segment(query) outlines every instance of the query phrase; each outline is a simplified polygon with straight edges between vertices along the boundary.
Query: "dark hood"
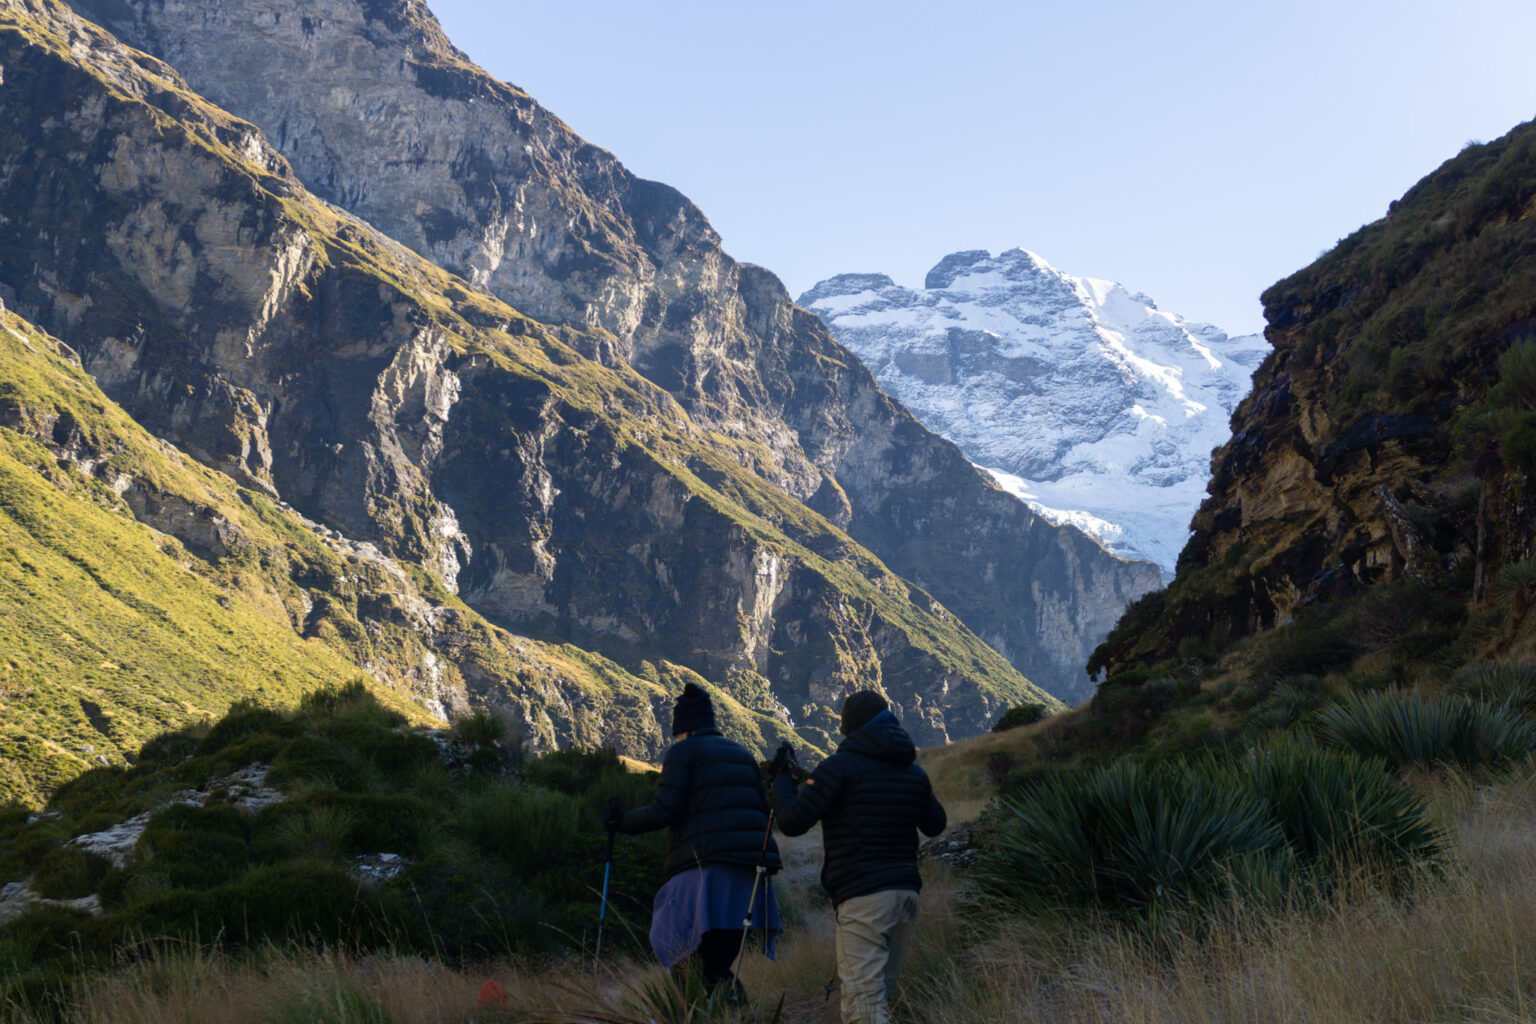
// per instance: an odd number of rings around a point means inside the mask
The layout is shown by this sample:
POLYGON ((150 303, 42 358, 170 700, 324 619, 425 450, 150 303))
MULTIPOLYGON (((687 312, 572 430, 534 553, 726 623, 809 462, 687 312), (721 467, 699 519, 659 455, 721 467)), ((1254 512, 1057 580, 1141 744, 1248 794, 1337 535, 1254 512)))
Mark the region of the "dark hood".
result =
POLYGON ((910 764, 915 760, 916 752, 915 745, 892 712, 886 710, 878 713, 839 745, 838 751, 860 754, 900 765, 910 764))

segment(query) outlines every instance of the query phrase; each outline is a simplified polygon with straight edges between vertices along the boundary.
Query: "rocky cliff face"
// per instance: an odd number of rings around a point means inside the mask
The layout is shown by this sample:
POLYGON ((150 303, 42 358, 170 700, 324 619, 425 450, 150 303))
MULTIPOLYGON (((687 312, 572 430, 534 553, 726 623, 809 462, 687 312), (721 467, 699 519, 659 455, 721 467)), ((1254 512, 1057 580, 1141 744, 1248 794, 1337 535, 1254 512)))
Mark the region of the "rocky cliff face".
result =
MULTIPOLYGON (((243 488, 143 430, 81 370, 77 353, 7 310, 0 309, 0 541, 7 553, 0 579, 0 707, 0 798, 37 805, 58 785, 90 766, 120 764, 159 732, 245 700, 292 702, 309 689, 366 675, 384 700, 419 721, 437 721, 479 706, 506 711, 533 748, 611 743, 635 756, 654 761, 665 744, 670 687, 683 670, 664 665, 638 676, 595 656, 509 634, 488 623, 421 571, 300 515, 261 492, 243 488)), ((717 692, 728 729, 758 745, 789 727, 760 701, 754 711, 717 692)))
POLYGON ((885 275, 844 274, 819 283, 797 300, 822 318, 839 341, 860 356, 883 388, 1043 516, 1078 526, 1119 554, 1154 560, 1169 578, 1188 535, 1189 521, 1204 496, 1211 450, 1229 437, 1228 419, 1269 347, 1258 336, 1230 337, 1217 328, 1159 311, 1150 299, 1109 281, 1068 275, 1033 253, 1017 249, 996 255, 981 250, 952 253, 931 270, 922 289, 899 288, 885 275))
POLYGON ((1233 415, 1233 437, 1214 457, 1210 495, 1200 509, 1174 585, 1133 609, 1094 657, 1094 667, 1112 670, 1170 655, 1182 637, 1207 638, 1216 644, 1286 622, 1304 606, 1359 594, 1382 583, 1408 579, 1492 615, 1483 631, 1502 644, 1490 622, 1527 607, 1529 569, 1536 552, 1536 523, 1529 497, 1530 475, 1536 471, 1536 273, 1531 272, 1536 236, 1536 126, 1526 123, 1494 143, 1468 147, 1391 205, 1385 217, 1357 231, 1309 267, 1270 288, 1263 297, 1274 352, 1254 376, 1254 390, 1233 415))
POLYGON ((765 483, 754 468, 772 463, 766 447, 709 428, 621 360, 608 367, 585 356, 613 340, 599 328, 546 328, 309 194, 256 128, 206 103, 171 70, 46 0, 0 5, 0 113, 13 128, 0 168, 0 298, 71 344, 104 391, 142 424, 254 492, 280 499, 353 545, 371 544, 396 571, 458 590, 437 600, 470 616, 455 628, 453 612, 420 617, 380 600, 352 620, 361 627, 393 617, 431 639, 425 654, 451 665, 471 694, 513 702, 529 730, 553 743, 603 735, 640 756, 655 752, 651 699, 666 689, 612 667, 583 673, 611 692, 541 686, 518 670, 521 659, 471 656, 460 634, 498 625, 616 655, 637 672, 665 659, 717 678, 762 724, 824 739, 834 700, 855 685, 883 684, 924 743, 983 729, 1001 707, 1040 693, 933 599, 896 576, 832 522, 765 483), (640 700, 632 724, 613 713, 621 690, 640 700))
MULTIPOLYGON (((483 74, 450 45, 423 4, 408 1, 200 5, 181 1, 81 0, 77 9, 178 68, 197 91, 261 126, 309 188, 540 321, 584 328, 568 339, 582 354, 615 368, 630 366, 677 401, 697 427, 731 439, 737 462, 796 501, 807 504, 904 577, 926 589, 1030 677, 1065 696, 1082 693, 1081 659, 1128 600, 1158 585, 1151 567, 1109 557, 1078 534, 1046 524, 973 470, 953 447, 918 426, 827 333, 814 317, 793 305, 773 275, 729 259, 703 215, 677 191, 632 177, 610 154, 583 141, 524 94, 483 74)), ((517 601, 536 613, 540 599, 528 588, 517 601)), ((471 562, 470 592, 488 584, 471 562)))

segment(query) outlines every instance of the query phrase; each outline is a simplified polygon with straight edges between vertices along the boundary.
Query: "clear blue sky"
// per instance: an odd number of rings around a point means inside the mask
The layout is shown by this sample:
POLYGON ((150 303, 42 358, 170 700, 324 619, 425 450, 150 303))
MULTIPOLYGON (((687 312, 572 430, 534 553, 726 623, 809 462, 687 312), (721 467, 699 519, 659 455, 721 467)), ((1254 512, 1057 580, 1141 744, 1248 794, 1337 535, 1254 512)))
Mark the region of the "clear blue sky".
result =
POLYGON ((1536 114, 1536 4, 1528 0, 1388 0, 1013 2, 685 2, 681 0, 569 0, 539 4, 428 0, 452 40, 491 73, 526 90, 590 141, 613 151, 634 173, 678 187, 702 208, 734 257, 776 271, 794 295, 835 272, 884 272, 913 287, 944 254, 958 249, 1028 247, 1073 274, 1111 278, 1154 296, 1160 308, 1241 332, 1262 327, 1259 293, 1365 222, 1469 140, 1488 141, 1536 114))

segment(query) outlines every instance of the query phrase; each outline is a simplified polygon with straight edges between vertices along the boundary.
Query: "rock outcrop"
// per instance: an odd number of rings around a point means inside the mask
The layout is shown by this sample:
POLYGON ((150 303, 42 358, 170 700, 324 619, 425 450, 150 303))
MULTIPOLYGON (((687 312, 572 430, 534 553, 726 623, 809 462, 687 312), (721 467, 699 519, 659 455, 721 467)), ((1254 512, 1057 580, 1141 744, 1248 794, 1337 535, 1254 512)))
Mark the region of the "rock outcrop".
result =
MULTIPOLYGON (((1254 390, 1233 415, 1233 438, 1215 454, 1209 497, 1198 512, 1173 585, 1134 608, 1094 657, 1094 667, 1112 671, 1169 656, 1186 636, 1215 646, 1287 622, 1306 605, 1357 595, 1384 583, 1413 580, 1438 597, 1454 596, 1497 617, 1513 608, 1523 614, 1529 568, 1536 551, 1536 518, 1527 495, 1536 464, 1536 273, 1531 262, 1536 242, 1536 124, 1527 123, 1491 144, 1470 146, 1391 204, 1386 216, 1358 230, 1312 265, 1265 291, 1266 336, 1275 349, 1254 376, 1254 390)), ((1412 610, 1403 608, 1401 629, 1412 623, 1412 610)))
MULTIPOLYGON (((196 4, 182 0, 80 0, 76 9, 178 68, 197 91, 262 127, 307 187, 533 318, 583 329, 566 337, 580 353, 614 368, 630 367, 675 399, 699 428, 730 440, 739 466, 828 519, 897 573, 928 591, 1029 677, 1062 695, 1082 695, 1082 658, 1128 600, 1159 584, 1150 567, 1110 557, 1080 535, 1044 522, 969 466, 954 448, 915 423, 766 271, 730 260, 702 213, 673 188, 635 178, 608 153, 582 140, 525 94, 488 76, 452 47, 420 0, 338 0, 324 4, 196 4)), ((534 552, 535 579, 500 589, 515 622, 550 614, 537 576, 552 564, 534 552)), ((485 593, 504 563, 490 557, 469 560, 466 594, 485 593)), ((439 562, 464 561, 464 552, 443 552, 439 562)))

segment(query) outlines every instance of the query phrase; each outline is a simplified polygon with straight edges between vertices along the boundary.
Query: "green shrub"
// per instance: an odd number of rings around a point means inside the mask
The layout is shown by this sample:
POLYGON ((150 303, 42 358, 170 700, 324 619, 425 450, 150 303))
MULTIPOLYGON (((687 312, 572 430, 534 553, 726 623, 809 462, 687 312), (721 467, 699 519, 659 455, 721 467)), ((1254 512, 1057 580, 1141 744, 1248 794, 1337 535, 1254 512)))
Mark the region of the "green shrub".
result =
POLYGON ((53 849, 39 862, 32 880, 32 888, 40 895, 48 899, 67 900, 89 896, 97 891, 112 865, 107 859, 76 846, 65 845, 53 849))
POLYGON ((1047 776, 1003 802, 1003 814, 976 879, 983 893, 1026 908, 1095 908, 1151 914, 1161 909, 1200 905, 1229 892, 1238 860, 1259 857, 1283 858, 1281 831, 1261 801, 1177 767, 1150 768, 1124 760, 1083 774, 1047 776))
POLYGON ((380 773, 376 765, 355 747, 338 744, 318 736, 306 735, 291 741, 273 761, 268 777, 269 783, 282 789, 297 783, 355 791, 373 789, 380 781, 380 773))
POLYGON ((326 801, 301 805, 293 803, 281 805, 264 811, 258 820, 253 848, 256 857, 263 862, 272 863, 295 857, 302 857, 322 861, 330 861, 340 857, 358 823, 356 815, 349 809, 326 801))
POLYGON ((223 935, 233 942, 340 941, 365 947, 387 940, 393 931, 391 917, 376 892, 362 885, 342 868, 305 859, 255 869, 232 883, 198 893, 171 889, 139 904, 124 918, 129 927, 146 934, 189 937, 223 935))
POLYGON ((1232 760, 1210 755, 1195 763, 1167 762, 1152 768, 1125 759, 1092 771, 1055 770, 1018 781, 1002 799, 977 878, 979 893, 1005 904, 1038 910, 1070 908, 1119 912, 1146 920, 1165 912, 1204 907, 1234 896, 1275 904, 1309 898, 1333 886, 1343 873, 1364 870, 1391 883, 1407 878, 1420 864, 1439 864, 1447 850, 1446 838, 1429 822, 1424 802, 1401 784, 1382 763, 1292 742, 1232 760))
POLYGON ((10 801, 0 804, 0 841, 29 821, 32 816, 32 810, 19 802, 10 801))
POLYGON ((385 774, 393 778, 415 773, 424 766, 435 764, 438 759, 437 745, 429 737, 412 733, 390 732, 370 738, 362 743, 362 750, 385 774))
POLYGON ((575 850, 581 815, 578 800, 566 794, 507 783, 492 786, 464 803, 453 823, 456 829, 486 854, 504 860, 519 877, 529 877, 567 863, 575 850))
POLYGON ((82 961, 89 962, 109 953, 120 933, 116 923, 109 919, 82 911, 50 904, 34 904, 0 929, 13 957, 23 962, 42 966, 52 964, 77 964, 82 961))
POLYGON ((993 751, 988 756, 985 762, 984 773, 987 780, 995 785, 1000 784, 1016 771, 1017 765, 1017 759, 1013 753, 1006 751, 993 751))
POLYGON ((517 768, 522 763, 522 744, 520 736, 515 735, 506 721, 494 713, 482 710, 456 719, 453 724, 453 736, 464 752, 466 763, 475 770, 490 773, 498 773, 517 768))
POLYGON ((1520 413, 1509 420, 1504 429, 1504 435, 1499 440, 1499 457, 1504 463, 1504 468, 1517 473, 1536 474, 1536 413, 1520 413))
POLYGON ((420 856, 437 831, 437 817, 429 804, 413 796, 400 794, 365 794, 338 792, 317 792, 268 808, 259 815, 255 824, 255 846, 260 859, 269 862, 300 855, 323 860, 349 855, 390 852, 409 858, 420 856))
POLYGON ((1320 615, 1314 614, 1306 621, 1298 621, 1274 630, 1267 639, 1267 648, 1254 666, 1254 676, 1271 684, 1288 676, 1321 675, 1335 668, 1349 664, 1364 651, 1360 639, 1343 621, 1314 622, 1320 615))
POLYGON ((524 769, 524 778, 530 784, 574 796, 584 796, 599 791, 602 800, 611 795, 624 796, 618 790, 624 787, 632 788, 632 782, 640 777, 628 772, 612 749, 569 748, 543 754, 529 761, 524 769))
POLYGON ((195 729, 184 729, 153 737, 142 745, 138 757, 138 767, 145 771, 158 767, 175 765, 196 753, 201 738, 195 729))
POLYGON ((70 836, 67 831, 57 820, 41 819, 21 825, 0 846, 0 883, 24 880, 42 858, 70 836))
POLYGON ((1351 695, 1318 711, 1316 718, 1319 738, 1328 745, 1351 750, 1366 757, 1380 757, 1396 768, 1412 765, 1455 764, 1471 768, 1519 757, 1536 748, 1536 725, 1506 706, 1453 695, 1429 697, 1410 691, 1384 691, 1351 695))
POLYGON ((129 868, 137 874, 153 874, 162 884, 174 887, 205 888, 232 881, 251 866, 248 848, 249 817, 230 806, 199 807, 179 804, 170 807, 152 817, 129 860, 129 868))
POLYGON ((1251 711, 1247 720, 1249 725, 1259 729, 1268 730, 1287 728, 1321 706, 1326 699, 1321 678, 1315 675, 1304 674, 1285 678, 1276 683, 1268 696, 1251 711))
MULTIPOLYGON (((568 951, 590 921, 608 847, 599 823, 599 807, 611 796, 632 808, 651 799, 655 775, 629 773, 612 751, 565 751, 532 760, 526 779, 455 771, 440 762, 433 738, 409 732, 360 685, 322 690, 292 714, 242 704, 218 722, 162 737, 134 769, 89 771, 65 787, 61 817, 30 821, 30 812, 0 809, 0 882, 27 880, 40 871, 46 894, 66 899, 97 891, 105 911, 101 918, 62 913, 22 919, 0 926, 0 971, 46 971, 56 961, 74 970, 110 955, 123 935, 166 936, 233 946, 295 939, 344 942, 359 951, 387 946, 444 956, 492 958, 515 952, 557 954, 568 951), (273 753, 267 780, 289 797, 252 815, 225 801, 165 807, 152 816, 135 851, 121 870, 64 843, 72 836, 120 822, 144 809, 164 806, 176 791, 220 777, 263 750, 273 753), (351 875, 351 856, 386 852, 401 854, 408 863, 401 877, 370 889, 351 875)), ((644 936, 661 867, 664 835, 626 836, 615 851, 609 902, 644 936)), ((629 940, 614 934, 615 949, 629 940)))
POLYGON ((1491 589, 1491 596, 1500 601, 1524 604, 1529 598, 1536 585, 1536 559, 1503 565, 1495 574, 1491 589))
POLYGON ((994 726, 991 732, 1001 732, 1037 723, 1044 720, 1049 714, 1049 708, 1043 703, 1024 703, 1008 709, 994 726))
POLYGON ((1521 709, 1527 712, 1536 707, 1536 663, 1524 661, 1482 661, 1466 664, 1450 678, 1449 687, 1452 692, 1468 697, 1521 709))
POLYGON ((197 754, 217 753, 236 741, 258 733, 271 733, 285 728, 287 723, 283 714, 275 709, 259 705, 252 701, 240 701, 233 705, 221 719, 211 727, 195 748, 197 754))
POLYGON ((300 717, 323 718, 355 715, 375 722, 384 728, 392 728, 402 723, 404 719, 398 713, 383 707, 371 693, 362 679, 354 679, 345 683, 322 687, 305 694, 301 699, 298 708, 300 717))
POLYGON ((1513 344, 1501 354, 1499 361, 1499 382, 1490 392, 1490 399, 1500 407, 1515 409, 1536 409, 1536 340, 1526 339, 1513 344))
POLYGON ((471 750, 493 748, 500 745, 510 732, 506 722, 491 712, 480 710, 454 720, 452 729, 454 738, 471 750))
POLYGON ((1447 852, 1446 837, 1429 821, 1424 800, 1391 775, 1380 761, 1368 761, 1351 754, 1291 741, 1245 755, 1234 763, 1209 763, 1204 769, 1253 794, 1266 803, 1301 865, 1310 871, 1314 884, 1326 885, 1340 872, 1365 868, 1380 877, 1403 878, 1418 864, 1438 862, 1447 852))

